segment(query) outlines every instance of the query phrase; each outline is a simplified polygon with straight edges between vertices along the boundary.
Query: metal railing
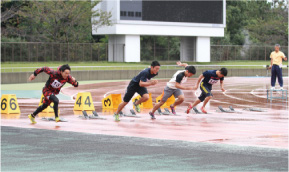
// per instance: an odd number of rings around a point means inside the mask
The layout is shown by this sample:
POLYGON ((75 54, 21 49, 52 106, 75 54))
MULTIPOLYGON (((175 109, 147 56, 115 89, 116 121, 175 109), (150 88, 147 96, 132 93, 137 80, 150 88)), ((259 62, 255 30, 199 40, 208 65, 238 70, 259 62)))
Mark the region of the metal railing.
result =
POLYGON ((108 61, 108 44, 102 43, 75 43, 71 44, 59 43, 54 43, 32 42, 1 42, 1 62, 13 62, 17 61, 22 62, 60 61, 108 61))
MULTIPOLYGON (((146 65, 132 65, 130 66, 71 66, 72 71, 85 71, 104 70, 142 70, 150 66, 146 65)), ((220 69, 221 67, 225 67, 229 69, 265 69, 267 65, 192 65, 197 69, 205 69, 207 70, 220 69)), ((1 70, 2 73, 15 72, 32 72, 36 69, 41 67, 43 66, 39 66, 31 67, 33 66, 29 67, 2 67, 1 70)), ((167 69, 176 70, 182 70, 185 68, 175 65, 162 65, 160 70, 169 70, 167 69)), ((54 67, 49 67, 55 70, 59 67, 56 66, 52 66, 54 67)), ((283 64, 283 68, 288 68, 288 66, 284 65, 283 64)))
MULTIPOLYGON (((211 48, 211 61, 234 61, 239 60, 260 60, 264 61, 270 60, 270 55, 274 50, 274 46, 267 46, 247 45, 212 45, 211 48)), ((284 55, 288 55, 288 46, 282 46, 282 49, 279 50, 286 54, 284 55)))
MULTIPOLYGON (((64 43, 55 43, 33 42, 1 42, 1 62, 30 62, 53 61, 65 61, 69 62, 76 61, 109 61, 108 53, 109 45, 105 43, 72 43, 68 44, 64 43)), ((261 60, 270 60, 270 52, 274 51, 274 46, 236 45, 211 45, 211 61, 214 62, 220 61, 261 60)), ((157 47, 155 46, 141 45, 141 61, 149 61, 153 60, 166 61, 175 61, 180 59, 180 47, 157 47)), ((281 47, 281 51, 288 55, 288 46, 281 47)), ((119 53, 113 53, 111 59, 118 59, 119 53)), ((124 44, 119 44, 116 47, 124 48, 124 44)))

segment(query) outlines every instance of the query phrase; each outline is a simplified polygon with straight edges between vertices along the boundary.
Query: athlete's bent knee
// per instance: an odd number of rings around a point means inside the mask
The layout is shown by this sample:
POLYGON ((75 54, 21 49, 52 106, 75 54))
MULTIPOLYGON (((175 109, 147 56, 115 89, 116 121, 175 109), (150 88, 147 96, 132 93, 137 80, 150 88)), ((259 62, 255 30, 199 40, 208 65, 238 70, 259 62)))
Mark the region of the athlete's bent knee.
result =
POLYGON ((179 98, 178 96, 178 100, 182 102, 185 100, 184 96, 180 96, 179 98))
POLYGON ((149 99, 149 95, 147 94, 145 94, 142 96, 143 100, 143 101, 147 101, 149 99))
POLYGON ((50 98, 50 100, 52 100, 54 104, 58 104, 59 103, 59 99, 54 95, 51 95, 50 98))

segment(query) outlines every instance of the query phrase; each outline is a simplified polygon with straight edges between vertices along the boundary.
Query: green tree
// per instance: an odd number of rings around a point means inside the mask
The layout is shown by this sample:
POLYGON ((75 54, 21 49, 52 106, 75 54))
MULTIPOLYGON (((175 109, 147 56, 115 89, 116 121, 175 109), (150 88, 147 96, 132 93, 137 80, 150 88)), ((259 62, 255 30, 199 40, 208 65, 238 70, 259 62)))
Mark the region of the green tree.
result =
POLYGON ((260 17, 256 14, 249 24, 245 27, 249 30, 251 40, 254 40, 254 43, 264 45, 273 45, 277 43, 281 44, 282 45, 288 45, 288 10, 287 1, 278 1, 278 4, 274 3, 277 5, 267 7, 267 8, 262 9, 264 14, 259 13, 260 17))
POLYGON ((16 40, 21 40, 19 28, 19 24, 21 20, 21 18, 19 15, 19 11, 21 8, 22 7, 28 4, 30 2, 23 1, 19 1, 3 0, 5 1, 1 1, 1 40, 5 42, 5 41, 12 42, 16 40))
POLYGON ((91 34, 93 29, 97 29, 97 27, 105 25, 111 25, 111 21, 108 19, 112 16, 110 12, 104 12, 100 10, 92 10, 100 1, 79 1, 73 0, 63 1, 59 0, 57 1, 34 1, 30 2, 28 6, 21 8, 20 14, 23 18, 23 22, 20 23, 20 28, 24 33, 26 39, 30 41, 53 42, 61 42, 65 43, 80 42, 91 42, 92 38, 91 34), (91 20, 91 18, 97 18, 97 20, 91 20), (97 26, 92 29, 92 25, 97 26))
MULTIPOLYGON (((286 0, 280 1, 274 1, 273 4, 266 1, 250 0, 252 1, 244 0, 240 1, 226 1, 226 21, 225 36, 222 38, 212 38, 211 43, 216 45, 244 45, 247 33, 250 39, 250 43, 262 45, 271 45, 277 42, 284 45, 288 43, 288 8, 286 0)), ((245 43, 248 44, 248 42, 245 43)))

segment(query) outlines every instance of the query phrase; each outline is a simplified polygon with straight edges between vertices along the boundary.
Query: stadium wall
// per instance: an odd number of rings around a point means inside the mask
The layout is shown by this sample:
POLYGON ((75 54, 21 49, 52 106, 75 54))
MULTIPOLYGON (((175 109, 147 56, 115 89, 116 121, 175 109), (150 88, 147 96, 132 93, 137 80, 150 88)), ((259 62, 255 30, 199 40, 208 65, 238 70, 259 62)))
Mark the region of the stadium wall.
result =
MULTIPOLYGON (((129 80, 131 79, 141 71, 139 70, 92 70, 90 71, 73 71, 72 74, 78 81, 97 80, 129 80)), ((24 83, 28 83, 28 77, 33 73, 29 72, 12 72, 10 73, 1 73, 1 84, 11 84, 24 83)), ((265 69, 228 69, 228 76, 267 76, 267 70, 265 69)), ((157 78, 171 78, 176 71, 177 70, 168 69, 166 70, 161 70, 157 78)), ((48 75, 44 73, 40 73, 33 82, 46 82, 48 78, 48 75)), ((203 72, 208 69, 198 69, 197 74, 192 77, 197 77, 203 72)), ((288 70, 287 68, 283 69, 283 76, 288 76, 288 70)), ((268 71, 268 76, 270 76, 272 71, 268 71)))

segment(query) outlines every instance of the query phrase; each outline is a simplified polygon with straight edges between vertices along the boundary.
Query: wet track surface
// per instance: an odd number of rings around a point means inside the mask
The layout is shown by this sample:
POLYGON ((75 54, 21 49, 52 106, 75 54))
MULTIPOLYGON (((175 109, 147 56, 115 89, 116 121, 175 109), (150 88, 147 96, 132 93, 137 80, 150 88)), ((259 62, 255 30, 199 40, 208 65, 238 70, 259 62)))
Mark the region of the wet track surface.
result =
MULTIPOLYGON (((212 92, 214 96, 207 107, 209 114, 188 114, 184 113, 187 105, 197 99, 201 91, 184 91, 186 101, 176 109, 180 116, 156 116, 157 120, 151 120, 148 113, 151 109, 144 109, 138 115, 142 118, 121 117, 121 122, 115 122, 112 116, 113 111, 106 111, 101 109, 101 99, 110 93, 123 95, 129 81, 82 85, 78 88, 69 87, 62 89, 62 93, 75 99, 77 92, 84 91, 91 92, 96 111, 107 120, 79 119, 79 114, 73 113, 74 100, 60 101, 60 115, 69 121, 60 123, 41 121, 41 117, 48 117, 48 114, 40 114, 35 125, 30 124, 27 115, 35 110, 39 104, 39 99, 18 99, 22 115, 1 115, 2 137, 11 145, 14 139, 9 131, 18 131, 18 128, 24 128, 21 135, 29 134, 28 138, 32 135, 37 140, 43 138, 42 142, 36 144, 44 147, 48 146, 45 140, 44 133, 49 133, 59 138, 57 142, 63 146, 67 145, 68 153, 70 145, 65 140, 72 140, 72 142, 83 140, 78 148, 84 146, 85 149, 91 150, 93 146, 91 139, 100 147, 95 154, 101 152, 98 158, 105 158, 101 149, 107 150, 111 159, 116 159, 110 163, 115 163, 120 155, 127 153, 142 159, 144 167, 155 162, 151 159, 160 159, 163 164, 158 168, 144 168, 144 170, 201 170, 249 170, 266 170, 281 171, 288 171, 288 103, 275 100, 271 103, 266 101, 266 89, 269 88, 270 78, 236 78, 225 78, 225 93, 221 92, 218 84, 214 85, 212 92), (231 106, 241 113, 221 113, 216 111, 220 105, 226 109, 231 106), (164 168, 171 163, 179 163, 178 158, 188 161, 180 169, 176 164, 175 168, 164 168), (162 152, 165 148, 169 149, 180 144, 187 144, 190 149, 177 148, 162 152), (156 149, 156 155, 151 154, 147 155, 139 152, 139 148, 145 152, 149 151, 152 147, 156 149), (266 112, 257 112, 245 111, 244 108, 262 108, 266 112), (246 154, 226 151, 242 151, 242 149, 259 152, 246 154), (101 142, 101 138, 109 140, 111 145, 107 147, 101 142), (207 145, 209 151, 195 149, 207 145), (139 145, 131 148, 130 144, 136 140, 139 145), (272 150, 276 160, 265 150, 272 150), (115 151, 120 144, 121 152, 115 151), (214 161, 213 165, 209 166, 209 161, 214 161), (216 160, 225 156, 224 160, 216 160), (219 152, 214 149, 221 147, 219 152), (119 140, 113 142, 113 138, 119 140), (144 145, 146 141, 150 143, 144 145), (167 155, 168 159, 164 159, 167 155)), ((149 87, 148 90, 152 95, 153 100, 162 93, 167 80, 160 80, 156 87, 149 87)), ((138 170, 131 164, 131 168, 120 165, 119 169, 126 170, 138 170)), ((189 79, 185 85, 195 85, 196 79, 189 79)), ((125 160, 131 160, 127 154, 121 162, 129 166, 125 160)), ((132 107, 131 102, 123 112, 127 113, 132 107)), ((101 169, 118 170, 115 166, 101 169)), ((288 83, 288 78, 284 78, 284 83, 288 83)), ((288 85, 284 85, 284 89, 288 89, 288 85)), ((5 141, 2 149, 7 146, 5 141)), ((62 152, 62 149, 56 151, 62 152)))

